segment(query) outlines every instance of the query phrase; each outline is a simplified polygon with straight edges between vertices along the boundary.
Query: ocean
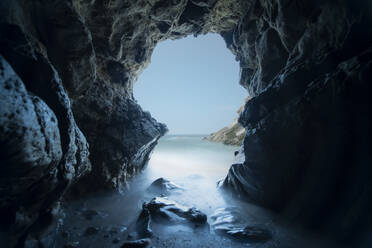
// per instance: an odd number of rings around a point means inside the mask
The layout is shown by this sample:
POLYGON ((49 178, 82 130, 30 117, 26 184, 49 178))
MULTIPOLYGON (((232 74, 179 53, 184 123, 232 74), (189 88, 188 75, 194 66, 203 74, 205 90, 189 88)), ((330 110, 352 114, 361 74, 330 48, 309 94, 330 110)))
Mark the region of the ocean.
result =
POLYGON ((202 135, 168 135, 161 138, 152 155, 144 172, 141 184, 148 184, 161 177, 165 178, 181 186, 186 189, 183 193, 169 196, 182 204, 195 206, 208 214, 215 209, 224 205, 224 200, 220 195, 220 193, 216 186, 218 180, 222 179, 226 176, 231 165, 234 161, 234 152, 240 148, 236 146, 229 146, 204 140, 202 135))
POLYGON ((65 217, 60 227, 61 231, 56 240, 56 248, 64 248, 67 241, 72 241, 80 247, 99 247, 110 248, 119 247, 122 242, 130 237, 136 237, 135 231, 143 203, 150 201, 155 195, 146 190, 153 181, 161 177, 169 180, 183 188, 183 190, 172 192, 167 198, 187 207, 196 207, 208 216, 208 224, 201 227, 180 223, 150 221, 153 232, 152 247, 165 248, 195 248, 204 247, 223 248, 258 247, 262 248, 281 247, 333 247, 328 245, 324 246, 312 245, 313 237, 309 236, 299 228, 289 225, 274 214, 262 208, 246 202, 242 202, 217 188, 217 181, 224 178, 227 174, 230 166, 234 161, 234 153, 239 147, 209 142, 199 135, 168 135, 161 138, 143 172, 132 178, 127 191, 122 194, 111 192, 98 193, 66 204, 65 209, 65 217), (229 222, 240 222, 244 225, 257 225, 268 229, 273 235, 272 240, 257 246, 249 242, 245 243, 218 235, 209 224, 213 223, 211 217, 216 210, 221 212, 232 208, 234 215, 227 216, 219 220, 220 224, 224 224, 229 227, 229 222), (85 235, 85 231, 96 227, 97 235, 85 235), (84 217, 86 213, 93 213, 93 217, 88 219, 84 217))

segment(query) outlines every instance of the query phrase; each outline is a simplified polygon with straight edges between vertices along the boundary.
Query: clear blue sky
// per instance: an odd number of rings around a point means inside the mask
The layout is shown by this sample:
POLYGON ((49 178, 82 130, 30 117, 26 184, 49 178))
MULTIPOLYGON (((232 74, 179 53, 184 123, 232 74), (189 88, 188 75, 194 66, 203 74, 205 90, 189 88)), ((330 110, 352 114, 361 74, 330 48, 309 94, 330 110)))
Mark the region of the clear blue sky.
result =
POLYGON ((167 40, 158 44, 153 53, 150 64, 140 76, 134 87, 134 96, 143 109, 149 111, 155 119, 168 125, 170 134, 208 134, 216 131, 230 124, 238 116, 236 112, 242 104, 247 94, 246 90, 238 84, 239 78, 239 64, 235 60, 233 54, 227 49, 222 37, 216 34, 200 35, 196 39, 192 36, 178 40, 167 40))

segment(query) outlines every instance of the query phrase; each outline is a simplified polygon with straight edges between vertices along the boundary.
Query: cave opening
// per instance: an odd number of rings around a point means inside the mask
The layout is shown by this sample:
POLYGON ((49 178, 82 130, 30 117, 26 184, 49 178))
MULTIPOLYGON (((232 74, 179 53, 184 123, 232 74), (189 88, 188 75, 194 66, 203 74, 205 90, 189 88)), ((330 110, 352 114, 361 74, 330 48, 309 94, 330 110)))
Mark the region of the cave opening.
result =
POLYGON ((211 216, 217 206, 224 206, 222 197, 216 187, 216 182, 224 178, 235 158, 234 153, 238 150, 244 136, 244 128, 237 123, 238 110, 244 103, 248 93, 239 83, 239 73, 240 67, 233 54, 227 48, 224 39, 218 34, 211 33, 195 37, 191 36, 175 40, 166 40, 158 43, 151 57, 151 62, 139 77, 134 86, 134 97, 142 108, 147 111, 158 121, 166 124, 169 130, 167 134, 159 140, 150 158, 146 168, 140 178, 150 184, 160 178, 167 180, 185 190, 170 198, 184 204, 194 206, 211 216))
POLYGON ((240 67, 233 54, 227 49, 226 44, 222 37, 217 34, 211 33, 195 37, 191 36, 175 40, 166 40, 157 44, 151 58, 149 66, 142 72, 134 86, 134 97, 143 109, 150 112, 153 117, 158 121, 166 124, 169 130, 168 134, 178 135, 182 134, 203 135, 209 134, 229 125, 237 116, 236 112, 243 103, 248 94, 246 90, 238 84, 240 67))
POLYGON ((235 61, 234 56, 226 47, 225 42, 219 34, 209 34, 196 37, 189 36, 178 40, 167 40, 159 43, 152 54, 151 62, 139 78, 134 87, 134 97, 145 111, 149 111, 156 120, 166 124, 169 130, 165 137, 161 138, 148 163, 149 171, 160 177, 167 177, 177 181, 180 176, 202 174, 209 178, 213 178, 213 184, 227 173, 229 165, 233 163, 234 151, 238 149, 242 139, 235 141, 239 135, 235 132, 244 133, 244 129, 236 122, 238 116, 237 111, 244 101, 247 91, 238 84, 239 78, 239 63, 235 61), (227 132, 218 135, 226 139, 218 141, 235 145, 230 147, 213 143, 210 134, 222 129, 228 129, 231 133, 229 137, 227 132))
MULTIPOLYGON (((0 137, 1 156, 0 205, 0 244, 5 247, 147 247, 199 247, 364 247, 371 247, 372 199, 371 162, 370 149, 372 145, 371 90, 372 72, 372 6, 368 0, 347 1, 221 0, 175 0, 37 1, 3 0, 0 4, 0 137), (213 130, 179 129, 169 120, 157 114, 156 104, 178 95, 169 91, 175 85, 175 92, 186 92, 179 83, 156 87, 148 94, 159 99, 133 97, 133 84, 149 62, 154 46, 168 39, 180 39, 191 34, 198 35, 210 33, 221 34, 241 65, 240 82, 253 98, 246 102, 239 119, 246 130, 243 146, 233 158, 234 148, 208 142, 190 134, 215 131, 225 125, 213 120, 212 111, 202 114, 207 120, 203 121, 180 110, 175 101, 166 102, 190 122, 183 121, 187 127, 201 127, 202 123, 218 125, 213 130), (224 154, 235 160, 219 186, 227 194, 216 192, 217 173, 212 173, 217 163, 227 166, 233 162, 223 162, 224 154), (171 136, 160 139, 166 132, 165 126, 142 109, 140 105, 169 126, 171 136), (177 152, 188 150, 187 146, 196 148, 182 156, 177 152), (202 164, 207 165, 202 173, 194 173, 202 164), (149 156, 154 151, 149 166, 145 169, 149 156), (202 156, 209 156, 209 161, 203 161, 202 156), (178 154, 172 157, 169 148, 178 154), (203 163, 194 163, 193 156, 203 163), (147 107, 143 99, 150 101, 147 107)), ((209 104, 200 104, 195 97, 205 85, 205 81, 195 87, 185 101, 195 105, 193 113, 209 104)), ((203 98, 212 104, 211 90, 217 88, 213 84, 203 98)), ((211 76, 224 69, 203 69, 211 76)), ((172 72, 171 66, 164 66, 166 75, 172 72)), ((228 79, 229 90, 237 84, 228 79)), ((151 88, 151 82, 137 85, 151 88)), ((226 103, 226 93, 218 98, 226 103)), ((235 108, 228 112, 235 115, 235 108)))

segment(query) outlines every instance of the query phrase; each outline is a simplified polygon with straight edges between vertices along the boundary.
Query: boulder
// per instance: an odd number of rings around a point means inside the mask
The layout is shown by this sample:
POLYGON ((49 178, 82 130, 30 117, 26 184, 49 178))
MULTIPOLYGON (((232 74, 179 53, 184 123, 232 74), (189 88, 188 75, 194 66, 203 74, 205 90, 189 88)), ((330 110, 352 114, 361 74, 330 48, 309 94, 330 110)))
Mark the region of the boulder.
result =
POLYGON ((211 225, 212 229, 218 234, 223 235, 238 241, 243 242, 247 242, 251 243, 256 242, 266 242, 272 239, 272 232, 267 228, 261 225, 256 224, 249 224, 247 220, 241 215, 239 211, 242 211, 231 207, 232 208, 225 208, 217 209, 211 217, 212 222, 211 225))
POLYGON ((183 188, 172 182, 164 178, 160 178, 156 180, 147 188, 147 191, 153 194, 162 195, 168 195, 173 192, 178 192, 183 190, 183 188))

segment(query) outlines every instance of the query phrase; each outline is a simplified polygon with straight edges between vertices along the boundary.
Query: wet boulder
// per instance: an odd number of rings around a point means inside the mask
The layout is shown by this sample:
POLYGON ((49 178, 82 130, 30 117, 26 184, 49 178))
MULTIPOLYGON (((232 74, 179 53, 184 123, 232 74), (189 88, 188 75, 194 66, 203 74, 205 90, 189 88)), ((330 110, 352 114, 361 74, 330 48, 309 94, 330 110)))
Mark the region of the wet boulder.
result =
POLYGON ((143 248, 147 247, 151 244, 151 240, 149 239, 140 239, 138 240, 132 241, 128 241, 124 243, 121 247, 122 248, 143 248))
POLYGON ((137 220, 136 225, 136 231, 139 237, 151 237, 153 234, 151 228, 151 218, 149 210, 147 208, 143 208, 137 220))
POLYGON ((179 192, 183 190, 184 189, 180 186, 172 182, 167 179, 163 178, 159 178, 153 182, 148 188, 147 191, 150 193, 161 195, 168 195, 172 192, 179 192))
POLYGON ((241 242, 264 242, 268 241, 272 239, 272 234, 270 230, 263 225, 253 224, 247 224, 248 222, 239 212, 236 208, 221 208, 216 210, 214 214, 211 217, 212 221, 211 225, 213 229, 217 234, 225 236, 241 242))
POLYGON ((193 207, 191 208, 181 205, 165 197, 155 197, 150 201, 143 204, 141 212, 137 220, 136 225, 136 231, 139 237, 143 238, 152 237, 153 233, 151 227, 151 221, 161 222, 166 224, 183 223, 190 224, 190 223, 194 224, 198 226, 206 224, 207 220, 207 216, 199 210, 193 207))
POLYGON ((143 208, 148 210, 152 218, 156 220, 165 219, 172 222, 181 222, 186 221, 191 222, 197 224, 205 224, 207 220, 207 216, 199 210, 193 207, 191 208, 181 205, 176 202, 169 199, 165 197, 154 197, 150 202, 143 204, 143 208))

